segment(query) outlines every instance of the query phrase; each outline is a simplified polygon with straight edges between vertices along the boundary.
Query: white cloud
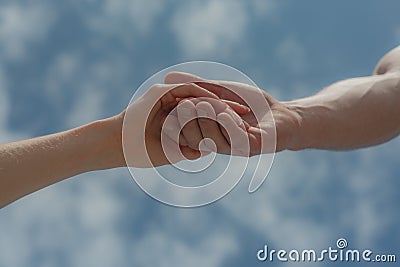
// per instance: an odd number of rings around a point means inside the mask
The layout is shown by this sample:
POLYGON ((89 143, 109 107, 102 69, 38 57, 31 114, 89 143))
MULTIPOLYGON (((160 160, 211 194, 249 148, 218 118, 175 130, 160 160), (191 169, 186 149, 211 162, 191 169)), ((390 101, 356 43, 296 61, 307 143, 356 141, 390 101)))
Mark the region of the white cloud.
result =
POLYGON ((0 66, 0 143, 4 143, 17 140, 22 139, 25 135, 21 133, 13 131, 8 128, 8 123, 10 108, 10 100, 8 92, 8 85, 7 78, 5 74, 1 65, 0 66))
MULTIPOLYGON (((172 266, 189 266, 198 267, 203 266, 214 267, 218 267, 238 250, 238 242, 232 232, 226 231, 217 232, 213 230, 212 225, 209 225, 210 232, 203 236, 196 238, 196 242, 188 240, 183 240, 182 237, 174 235, 165 231, 161 231, 158 229, 150 229, 145 233, 145 237, 134 245, 132 250, 134 265, 146 267, 155 266, 165 267, 172 266)), ((193 227, 197 227, 194 223, 193 227)))
MULTIPOLYGON (((115 170, 111 172, 100 172, 83 175, 47 188, 24 198, 1 210, 0 217, 0 266, 31 266, 32 262, 39 266, 38 259, 34 261, 35 255, 44 254, 39 261, 41 266, 48 264, 50 266, 59 265, 60 261, 72 266, 99 266, 124 265, 124 237, 118 234, 116 224, 121 217, 126 205, 116 191, 114 186, 121 172, 115 170), (62 254, 64 258, 58 258, 62 254)), ((132 214, 137 210, 134 205, 130 204, 132 214)))
POLYGON ((293 37, 288 37, 282 41, 277 47, 276 54, 282 65, 295 74, 300 74, 304 72, 307 68, 307 53, 304 46, 298 40, 293 37))
POLYGON ((0 64, 0 127, 1 129, 5 128, 5 125, 7 120, 9 109, 9 101, 7 89, 7 84, 6 79, 0 64))
POLYGON ((67 118, 67 126, 74 127, 88 123, 102 118, 104 114, 104 110, 103 105, 105 97, 104 91, 98 90, 94 87, 90 86, 83 89, 79 95, 79 97, 75 98, 75 102, 71 108, 71 112, 69 114, 67 118))
POLYGON ((357 243, 361 246, 368 246, 373 247, 376 242, 386 231, 388 226, 398 225, 399 218, 395 216, 397 207, 395 198, 397 190, 394 185, 397 178, 385 164, 390 161, 395 162, 398 157, 397 154, 400 148, 400 139, 398 138, 389 143, 360 151, 358 159, 358 164, 354 166, 349 166, 348 173, 351 178, 347 183, 354 197, 354 208, 349 215, 352 221, 352 225, 357 237, 357 243))
MULTIPOLYGON (((146 0, 106 0, 102 2, 100 12, 97 11, 90 14, 85 14, 85 19, 89 29, 109 35, 116 36, 125 40, 131 40, 134 34, 138 33, 143 34, 150 32, 155 23, 156 20, 164 8, 165 2, 161 0, 148 1, 146 0)), ((81 5, 79 1, 77 5, 81 5)))
POLYGON ((120 17, 124 17, 132 19, 132 23, 140 32, 147 32, 151 29, 158 14, 162 11, 163 7, 164 1, 160 1, 134 0, 135 1, 127 0, 118 1, 112 0, 107 0, 105 4, 105 10, 107 14, 114 18, 120 17))
POLYGON ((12 2, 9 4, 2 5, 0 9, 0 39, 2 40, 0 43, 0 53, 2 57, 14 60, 23 58, 29 52, 29 45, 39 42, 45 38, 54 20, 54 13, 52 9, 47 8, 43 5, 35 5, 27 2, 25 5, 19 5, 12 2))
POLYGON ((67 107, 65 119, 66 127, 75 127, 95 120, 104 118, 106 115, 107 108, 104 104, 107 96, 113 92, 109 88, 115 88, 118 81, 124 77, 129 70, 127 66, 128 62, 123 58, 118 57, 106 58, 100 58, 94 61, 87 61, 85 57, 79 52, 64 52, 58 55, 50 65, 47 70, 45 82, 45 89, 46 97, 52 102, 55 109, 60 103, 66 103, 66 98, 72 98, 71 104, 67 107))
POLYGON ((313 162, 313 166, 318 168, 311 167, 309 163, 293 153, 281 153, 276 158, 269 176, 259 190, 252 194, 247 193, 248 181, 249 183, 248 174, 240 183, 237 189, 220 202, 234 217, 237 222, 241 222, 247 229, 251 229, 255 234, 264 239, 266 243, 275 248, 281 247, 292 248, 318 248, 330 241, 330 232, 329 225, 323 224, 310 217, 303 216, 304 213, 313 213, 309 210, 317 203, 323 203, 323 197, 319 189, 324 186, 325 181, 321 178, 327 174, 327 163, 325 159, 320 159, 313 162))
POLYGON ((206 1, 191 1, 181 2, 182 6, 178 8, 172 19, 171 27, 178 41, 178 43, 185 54, 192 57, 198 57, 216 55, 229 55, 233 48, 238 44, 242 42, 245 34, 248 21, 248 15, 246 11, 244 3, 239 1, 231 1, 210 0, 206 1))
MULTIPOLYGON (((378 147, 352 152, 351 161, 338 161, 335 154, 327 152, 309 152, 304 156, 300 155, 306 152, 286 152, 278 155, 274 164, 270 175, 259 191, 251 195, 247 195, 248 180, 242 180, 237 188, 220 202, 226 211, 231 213, 235 221, 241 223, 265 240, 267 244, 273 247, 312 249, 325 248, 329 246, 334 246, 336 240, 341 237, 347 238, 352 247, 361 248, 369 247, 378 251, 379 238, 387 232, 388 227, 393 227, 399 223, 396 215, 396 192, 393 188, 397 178, 383 163, 389 159, 395 162, 396 156, 400 142, 400 138, 388 144, 378 147), (331 188, 332 183, 338 187, 331 188)), ((349 156, 344 152, 342 157, 349 156)))
MULTIPOLYGON (((139 266, 197 266, 220 266, 232 254, 242 259, 256 255, 241 254, 241 249, 258 241, 239 240, 243 234, 253 234, 275 248, 286 247, 314 248, 330 246, 339 238, 338 233, 349 233, 357 238, 357 244, 348 239, 350 245, 362 248, 367 245, 375 249, 375 241, 387 232, 384 226, 398 224, 397 207, 390 195, 391 183, 398 178, 379 163, 389 158, 396 160, 400 142, 397 140, 379 149, 360 151, 353 154, 347 164, 333 165, 330 155, 317 152, 305 153, 284 153, 279 155, 265 184, 254 194, 247 194, 248 181, 244 178, 239 187, 222 200, 207 207, 188 210, 161 207, 136 216, 136 212, 147 209, 148 198, 136 187, 137 201, 129 203, 126 193, 121 195, 112 187, 117 183, 124 185, 118 178, 129 179, 126 171, 98 172, 84 175, 43 190, 0 211, 0 266, 34 266, 38 256, 44 258, 43 265, 56 266, 62 262, 70 266, 122 266, 135 264, 139 266), (333 179, 349 192, 344 192, 346 205, 334 204, 338 199, 325 192, 330 192, 327 183, 333 179), (131 233, 122 232, 117 223, 123 220, 133 220, 131 233), (336 178, 329 172, 338 168, 348 175, 336 178), (317 216, 325 216, 332 212, 335 220, 317 220, 317 216), (341 211, 326 211, 327 207, 343 207, 341 211), (135 227, 137 221, 146 224, 139 229, 135 227), (195 242, 186 238, 192 234, 196 237, 195 242)), ((182 1, 172 17, 172 28, 185 54, 191 56, 204 56, 231 53, 236 45, 240 45, 248 23, 248 15, 243 9, 243 2, 223 1, 211 1, 201 2, 182 1)), ((45 82, 46 92, 56 103, 63 100, 65 90, 72 90, 76 93, 73 98, 65 126, 75 126, 102 117, 104 112, 104 102, 108 86, 122 70, 128 71, 122 60, 115 58, 86 63, 81 54, 67 51, 59 55, 49 67, 45 82)), ((163 1, 110 1, 104 2, 102 13, 84 14, 94 25, 92 30, 98 30, 119 38, 131 28, 136 32, 144 34, 151 30, 158 15, 164 5, 163 1)), ((9 4, 11 12, 0 27, 0 37, 9 36, 11 41, 0 44, 1 53, 10 48, 10 58, 17 58, 28 51, 27 43, 39 41, 44 35, 30 35, 25 28, 25 22, 15 21, 15 14, 26 15, 29 9, 9 4), (15 37, 9 25, 16 25, 15 37), (11 47, 12 42, 16 44, 16 48, 11 47)), ((277 54, 288 69, 295 73, 302 72, 307 58, 307 51, 297 39, 287 38, 277 50, 277 54)), ((7 91, 7 79, 0 69, 0 119, 1 139, 14 137, 6 125, 10 109, 10 101, 7 91)), ((263 0, 256 3, 261 15, 271 13, 263 0)), ((28 22, 39 21, 38 16, 28 15, 28 22)), ((133 182, 128 186, 137 187, 133 182)))
MULTIPOLYGON (((127 61, 118 57, 116 57, 109 59, 101 59, 90 64, 80 64, 76 69, 85 75, 79 75, 77 80, 72 79, 75 92, 74 102, 70 109, 70 113, 67 118, 66 124, 70 127, 75 127, 96 120, 101 119, 110 114, 107 114, 107 108, 105 104, 106 97, 112 95, 113 91, 109 88, 115 88, 119 83, 117 81, 126 74, 129 70, 127 61)), ((123 104, 127 105, 129 101, 123 104)))
MULTIPOLYGON (((97 69, 99 63, 94 63, 90 65, 86 65, 80 53, 64 52, 57 56, 48 69, 45 82, 45 91, 47 98, 52 101, 54 108, 58 105, 63 102, 66 97, 73 97, 73 102, 69 109, 69 113, 66 117, 66 127, 75 127, 101 118, 104 112, 103 103, 105 96, 104 80, 110 77, 105 73, 99 73, 97 69)), ((111 65, 107 68, 111 69, 111 65)))
POLYGON ((96 236, 89 242, 85 243, 84 249, 79 251, 75 251, 76 253, 72 255, 71 266, 94 266, 98 267, 121 266, 126 266, 125 256, 124 258, 125 250, 124 243, 120 236, 112 231, 108 231, 104 232, 102 228, 102 230, 96 232, 96 236))
POLYGON ((65 96, 66 90, 70 91, 75 89, 81 81, 79 75, 83 71, 82 67, 83 63, 78 53, 70 53, 64 52, 56 56, 53 62, 49 66, 44 85, 45 89, 44 91, 48 98, 52 101, 56 103, 60 103, 65 96))
MULTIPOLYGON (((264 18, 268 18, 275 17, 273 13, 277 10, 278 2, 274 0, 253 0, 248 2, 251 6, 253 10, 252 11, 259 17, 264 18)), ((278 3, 281 4, 283 3, 278 3)))

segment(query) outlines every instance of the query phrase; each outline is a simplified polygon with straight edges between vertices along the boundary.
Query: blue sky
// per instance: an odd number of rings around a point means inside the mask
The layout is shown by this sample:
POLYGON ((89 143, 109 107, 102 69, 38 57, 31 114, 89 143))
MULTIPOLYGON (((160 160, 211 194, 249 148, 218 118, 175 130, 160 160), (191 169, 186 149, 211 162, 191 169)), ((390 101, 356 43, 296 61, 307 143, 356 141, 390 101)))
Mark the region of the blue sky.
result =
MULTIPOLYGON (((136 88, 152 74, 168 66, 191 60, 209 60, 228 64, 244 72, 261 87, 279 99, 286 100, 309 95, 340 79, 370 74, 379 58, 400 42, 399 2, 394 0, 376 1, 272 1, 197 1, 127 0, 71 1, 1 1, 0 9, 0 141, 3 142, 52 133, 116 114, 125 108, 136 88)), ((400 199, 399 162, 400 141, 398 138, 382 146, 349 152, 309 151, 278 153, 266 183, 254 194, 247 194, 249 175, 226 197, 214 204, 194 209, 173 208, 156 202, 140 190, 130 177, 127 169, 111 170, 84 174, 40 191, 0 210, 0 266, 263 266, 256 259, 256 252, 266 244, 274 248, 318 249, 333 246, 338 238, 345 237, 352 248, 370 248, 377 253, 399 253, 400 240, 398 203, 400 199)))

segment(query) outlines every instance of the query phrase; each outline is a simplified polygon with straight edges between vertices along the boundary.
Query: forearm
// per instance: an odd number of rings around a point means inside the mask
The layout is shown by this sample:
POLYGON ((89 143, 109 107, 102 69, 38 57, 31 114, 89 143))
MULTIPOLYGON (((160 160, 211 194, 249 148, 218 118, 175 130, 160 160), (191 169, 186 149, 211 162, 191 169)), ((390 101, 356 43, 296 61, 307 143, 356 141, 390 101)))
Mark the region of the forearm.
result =
POLYGON ((398 103, 400 99, 400 74, 395 72, 386 74, 345 80, 334 84, 326 88, 317 94, 307 98, 286 102, 287 105, 298 112, 301 118, 299 130, 295 141, 294 150, 310 148, 341 150, 359 148, 379 144, 389 140, 397 136, 400 132, 400 106, 398 103))
POLYGON ((120 131, 122 123, 121 118, 119 116, 96 122, 67 131, 38 138, 0 145, 0 208, 25 195, 62 180, 75 175, 89 171, 116 167, 124 165, 124 159, 122 153, 120 131))

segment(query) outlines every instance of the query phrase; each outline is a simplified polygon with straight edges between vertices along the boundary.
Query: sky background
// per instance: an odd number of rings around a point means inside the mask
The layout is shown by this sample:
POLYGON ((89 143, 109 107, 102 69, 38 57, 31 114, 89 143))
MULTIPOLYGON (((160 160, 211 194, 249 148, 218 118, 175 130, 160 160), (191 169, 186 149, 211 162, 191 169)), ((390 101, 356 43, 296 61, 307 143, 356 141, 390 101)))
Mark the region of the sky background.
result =
MULTIPOLYGON (((228 64, 244 72, 259 86, 281 101, 307 96, 338 80, 358 76, 370 75, 380 57, 400 43, 400 2, 396 0, 374 1, 366 0, 340 1, 296 0, 276 1, 220 1, 214 0, 196 1, 130 0, 4 1, 0 1, 0 143, 61 131, 119 113, 125 108, 135 90, 150 76, 168 66, 191 60, 209 60, 228 64)), ((258 263, 256 252, 266 244, 273 249, 323 249, 335 245, 337 238, 345 237, 351 249, 372 249, 375 253, 400 255, 400 218, 398 204, 400 200, 399 160, 400 142, 398 138, 381 146, 349 152, 316 151, 284 152, 277 154, 268 179, 254 195, 246 193, 250 175, 246 175, 231 193, 216 203, 197 209, 181 209, 164 205, 147 196, 134 182, 125 168, 83 174, 37 192, 0 210, 0 266, 14 267, 35 266, 208 266, 286 266, 282 263, 258 263)), ((333 266, 337 264, 316 263, 303 266, 333 266)))

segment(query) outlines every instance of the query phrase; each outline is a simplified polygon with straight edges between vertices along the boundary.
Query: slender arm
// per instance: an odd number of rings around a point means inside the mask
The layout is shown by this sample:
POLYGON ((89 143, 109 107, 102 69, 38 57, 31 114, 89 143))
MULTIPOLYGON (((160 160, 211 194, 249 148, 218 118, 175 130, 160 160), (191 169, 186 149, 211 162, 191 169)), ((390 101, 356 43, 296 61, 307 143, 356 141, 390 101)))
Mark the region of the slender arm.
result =
MULTIPOLYGON (((93 122, 74 129, 28 140, 24 140, 7 144, 0 144, 0 208, 28 194, 72 176, 86 172, 103 169, 107 169, 124 166, 148 168, 169 164, 169 159, 165 156, 161 139, 162 127, 166 117, 177 104, 181 98, 194 97, 204 97, 218 99, 214 94, 194 84, 175 84, 167 85, 155 84, 149 88, 147 92, 138 99, 129 105, 127 109, 120 114, 110 118, 93 122)), ((185 155, 176 153, 174 158, 175 162, 188 158, 198 158, 201 154, 197 151, 186 148, 181 152, 185 155)), ((239 106, 235 107, 240 110, 239 106)))
POLYGON ((47 186, 78 174, 94 170, 105 169, 123 166, 125 163, 121 147, 121 138, 122 116, 119 115, 111 118, 95 122, 70 130, 63 132, 27 140, 0 145, 0 208, 23 196, 47 186))

